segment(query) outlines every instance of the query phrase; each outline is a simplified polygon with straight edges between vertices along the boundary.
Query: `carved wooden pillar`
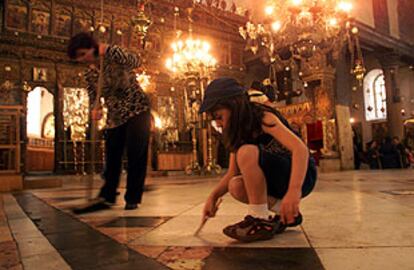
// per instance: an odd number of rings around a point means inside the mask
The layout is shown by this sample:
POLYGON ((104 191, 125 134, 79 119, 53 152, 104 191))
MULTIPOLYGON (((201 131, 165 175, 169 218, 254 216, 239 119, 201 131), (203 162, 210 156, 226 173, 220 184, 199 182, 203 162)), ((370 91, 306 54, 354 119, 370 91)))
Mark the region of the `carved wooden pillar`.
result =
MULTIPOLYGON (((25 174, 27 173, 27 149, 29 141, 28 137, 27 128, 27 122, 28 110, 27 101, 29 92, 33 90, 32 86, 28 85, 28 89, 27 87, 26 90, 20 89, 21 93, 21 97, 22 113, 20 123, 20 129, 21 151, 21 165, 22 163, 21 170, 24 175, 25 174)), ((21 81, 25 80, 24 79, 23 70, 24 63, 25 62, 21 61, 20 73, 21 81)))
POLYGON ((56 8, 55 1, 52 0, 51 3, 50 14, 50 18, 49 29, 47 30, 50 32, 48 33, 53 35, 55 30, 56 20, 56 8))
POLYGON ((63 116, 62 112, 63 108, 63 97, 62 74, 62 69, 57 64, 55 68, 56 72, 56 89, 54 101, 55 130, 55 172, 60 173, 65 172, 64 165, 60 162, 65 160, 64 158, 65 152, 64 154, 64 149, 62 141, 64 140, 64 131, 63 116))
POLYGON ((32 18, 32 4, 30 3, 27 4, 28 8, 28 14, 27 19, 28 17, 27 24, 27 31, 30 32, 31 32, 32 18))

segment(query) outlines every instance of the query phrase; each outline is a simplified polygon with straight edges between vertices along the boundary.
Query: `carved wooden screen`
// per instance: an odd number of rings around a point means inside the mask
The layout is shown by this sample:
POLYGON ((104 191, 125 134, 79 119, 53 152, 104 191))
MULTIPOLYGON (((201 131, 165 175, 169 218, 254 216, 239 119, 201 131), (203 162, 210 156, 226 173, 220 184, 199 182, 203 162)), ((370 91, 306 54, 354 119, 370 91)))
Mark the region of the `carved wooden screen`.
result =
POLYGON ((20 173, 20 124, 21 106, 0 106, 0 173, 20 173))

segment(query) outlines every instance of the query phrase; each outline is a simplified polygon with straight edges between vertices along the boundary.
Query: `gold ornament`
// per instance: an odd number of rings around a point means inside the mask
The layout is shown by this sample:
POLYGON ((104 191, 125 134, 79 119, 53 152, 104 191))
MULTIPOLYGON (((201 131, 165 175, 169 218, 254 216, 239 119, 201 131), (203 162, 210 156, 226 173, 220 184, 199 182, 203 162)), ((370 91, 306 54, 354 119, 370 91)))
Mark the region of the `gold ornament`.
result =
POLYGON ((131 19, 131 23, 135 31, 138 35, 138 37, 142 40, 144 40, 148 32, 149 27, 152 25, 152 21, 145 13, 145 7, 146 1, 141 1, 143 2, 138 4, 138 11, 137 15, 132 17, 131 19))

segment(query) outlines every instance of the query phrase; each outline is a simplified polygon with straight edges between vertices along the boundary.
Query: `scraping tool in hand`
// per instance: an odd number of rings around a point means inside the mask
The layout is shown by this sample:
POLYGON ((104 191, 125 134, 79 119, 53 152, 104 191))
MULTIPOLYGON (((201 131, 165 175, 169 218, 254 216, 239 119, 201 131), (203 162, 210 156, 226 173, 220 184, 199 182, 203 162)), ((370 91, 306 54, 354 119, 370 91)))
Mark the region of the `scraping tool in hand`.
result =
MULTIPOLYGON (((205 216, 201 222, 201 223, 197 229, 194 234, 194 236, 198 236, 198 235, 201 231, 207 222, 210 217, 209 216, 205 216)), ((222 202, 222 198, 219 198, 216 203, 216 210, 217 212, 218 208, 222 202)))

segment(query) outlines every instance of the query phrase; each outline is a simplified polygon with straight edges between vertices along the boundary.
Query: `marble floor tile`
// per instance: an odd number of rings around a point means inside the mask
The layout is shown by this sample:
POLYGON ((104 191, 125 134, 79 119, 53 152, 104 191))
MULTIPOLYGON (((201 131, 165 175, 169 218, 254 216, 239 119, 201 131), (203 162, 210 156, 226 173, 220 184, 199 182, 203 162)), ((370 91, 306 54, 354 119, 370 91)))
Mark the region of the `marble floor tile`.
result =
POLYGON ((13 267, 18 266, 20 262, 20 258, 16 244, 14 241, 8 241, 6 242, 1 242, 0 245, 0 269, 9 269, 13 267))
POLYGON ((27 219, 11 220, 9 222, 10 226, 13 236, 16 240, 20 240, 22 239, 29 238, 42 237, 42 233, 38 230, 31 220, 27 219))
POLYGON ((164 261, 172 260, 185 259, 202 260, 208 257, 211 253, 213 249, 212 247, 169 247, 163 252, 159 258, 159 260, 166 260, 164 261))
POLYGON ((173 270, 201 270, 203 269, 205 264, 202 260, 192 259, 181 259, 180 257, 180 259, 169 261, 159 261, 161 262, 168 267, 173 270))
POLYGON ((193 205, 189 203, 174 204, 152 205, 144 203, 138 207, 138 209, 130 211, 124 211, 124 205, 116 205, 110 209, 97 212, 79 215, 79 217, 98 217, 100 218, 109 217, 138 216, 162 216, 169 217, 178 215, 189 209, 193 207, 193 205))
POLYGON ((9 270, 24 270, 23 265, 19 263, 19 264, 12 266, 8 268, 5 269, 9 270))
POLYGON ((121 217, 108 222, 101 225, 103 227, 124 227, 128 228, 141 227, 156 227, 166 222, 171 218, 167 217, 153 217, 137 216, 135 217, 129 216, 127 217, 121 217))
POLYGON ((154 258, 155 259, 159 257, 168 247, 164 246, 152 246, 134 245, 128 243, 128 247, 138 252, 139 253, 144 255, 150 258, 154 258))
POLYGON ((26 216, 22 210, 16 205, 7 203, 6 205, 5 203, 5 213, 8 220, 15 220, 22 219, 26 218, 26 216))
POLYGON ((202 246, 232 246, 255 247, 285 247, 289 246, 294 247, 310 247, 300 228, 289 229, 285 234, 276 235, 273 239, 266 241, 250 243, 240 243, 226 236, 222 233, 222 229, 227 225, 235 223, 241 220, 242 216, 217 216, 208 221, 203 229, 198 236, 193 236, 200 222, 200 217, 194 216, 182 215, 171 220, 131 242, 131 244, 136 245, 161 246, 191 246, 195 247, 202 246))
POLYGON ((412 270, 414 265, 414 247, 394 247, 378 248, 372 247, 370 248, 336 248, 332 249, 328 248, 317 248, 316 251, 326 269, 343 270, 374 270, 372 269, 381 270, 386 270, 390 269, 401 270, 412 270))
POLYGON ((172 269, 177 270, 201 270, 204 265, 204 259, 210 255, 212 251, 212 247, 170 247, 159 256, 157 260, 161 262, 166 265, 172 269))
POLYGON ((93 227, 97 227, 112 221, 117 219, 117 217, 99 217, 89 216, 91 217, 78 216, 79 220, 93 227))
POLYGON ((55 250, 44 236, 40 236, 42 237, 31 238, 27 238, 21 239, 18 243, 18 248, 20 252, 20 254, 23 259, 36 255, 46 254, 54 252, 55 250))
POLYGON ((148 232, 152 228, 115 228, 101 227, 97 230, 104 234, 121 243, 124 244, 128 243, 143 235, 148 232))
POLYGON ((309 218, 304 222, 303 227, 309 238, 311 244, 315 247, 358 247, 381 246, 385 247, 390 246, 412 246, 414 242, 413 227, 413 222, 414 216, 405 216, 401 215, 397 216, 376 215, 372 214, 363 217, 359 220, 345 215, 336 217, 332 219, 321 217, 320 219, 316 218, 309 218))
POLYGON ((226 247, 224 248, 214 248, 210 256, 205 259, 204 262, 203 270, 214 270, 221 269, 225 270, 229 269, 234 270, 249 270, 253 269, 274 270, 326 270, 323 266, 315 251, 311 248, 248 248, 226 247))
POLYGON ((22 262, 25 270, 37 270, 41 269, 56 270, 69 270, 71 269, 67 264, 57 252, 52 252, 48 253, 42 254, 31 256, 32 257, 23 258, 22 262))
POLYGON ((12 235, 8 226, 9 225, 2 225, 4 226, 0 226, 0 243, 3 242, 13 241, 12 235))

